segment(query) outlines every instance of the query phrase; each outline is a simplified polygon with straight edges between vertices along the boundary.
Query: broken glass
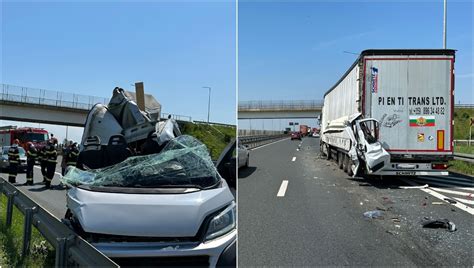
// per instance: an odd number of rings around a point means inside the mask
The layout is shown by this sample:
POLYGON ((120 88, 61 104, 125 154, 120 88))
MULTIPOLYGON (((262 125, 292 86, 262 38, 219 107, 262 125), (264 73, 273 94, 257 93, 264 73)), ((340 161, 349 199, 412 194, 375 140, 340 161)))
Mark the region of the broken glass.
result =
POLYGON ((100 186, 123 187, 163 188, 168 187, 189 187, 206 188, 214 186, 220 181, 220 177, 212 161, 206 146, 194 137, 186 135, 182 135, 169 141, 160 153, 142 156, 138 156, 130 157, 123 161, 115 165, 104 168, 91 170, 83 170, 73 167, 69 168, 65 176, 61 179, 63 183, 75 186, 81 185, 100 186))

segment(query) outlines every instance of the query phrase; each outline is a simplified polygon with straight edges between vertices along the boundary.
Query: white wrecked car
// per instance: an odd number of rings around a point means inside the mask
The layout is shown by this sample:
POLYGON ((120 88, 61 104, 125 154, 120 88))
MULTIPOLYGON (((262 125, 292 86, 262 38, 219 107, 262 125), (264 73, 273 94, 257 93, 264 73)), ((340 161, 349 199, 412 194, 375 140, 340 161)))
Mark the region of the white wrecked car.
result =
MULTIPOLYGON (((174 137, 176 132, 172 130, 174 125, 165 123, 155 128, 161 132, 148 136, 147 141, 142 144, 141 148, 147 147, 151 153, 133 156, 123 135, 106 132, 105 136, 109 138, 107 145, 103 145, 98 134, 93 128, 86 130, 97 135, 84 139, 82 154, 87 156, 78 164, 82 168, 70 167, 62 180, 69 188, 67 195, 67 212, 64 221, 79 234, 107 256, 112 258, 120 265, 166 266, 170 265, 191 266, 235 266, 236 218, 236 208, 235 199, 226 182, 218 172, 219 167, 227 158, 221 157, 216 168, 205 145, 191 136, 181 135, 174 137), (165 136, 166 142, 159 143, 161 136, 165 136)), ((100 118, 104 120, 107 109, 100 118)), ((118 122, 117 129, 123 125, 118 122)))

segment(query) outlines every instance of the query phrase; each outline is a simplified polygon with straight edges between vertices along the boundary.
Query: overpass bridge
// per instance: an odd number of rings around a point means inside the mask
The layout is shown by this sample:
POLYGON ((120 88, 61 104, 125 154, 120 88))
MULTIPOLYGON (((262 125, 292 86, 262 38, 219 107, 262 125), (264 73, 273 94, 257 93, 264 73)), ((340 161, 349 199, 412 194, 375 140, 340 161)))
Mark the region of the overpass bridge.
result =
MULTIPOLYGON (((0 84, 0 120, 8 120, 26 122, 50 124, 69 126, 83 127, 89 110, 97 103, 108 104, 110 98, 91 96, 55 91, 17 86, 4 84, 0 84)), ((156 107, 157 101, 149 94, 145 94, 145 107, 150 107, 151 111, 153 112, 151 107, 156 107)), ((175 120, 192 121, 191 116, 171 115, 175 120)), ((132 99, 136 98, 134 92, 127 92, 132 99)), ((160 113, 166 118, 169 114, 160 113)))
POLYGON ((240 101, 238 105, 238 119, 274 119, 313 118, 318 118, 322 110, 323 102, 322 100, 295 100, 291 101, 240 101))
POLYGON ((86 117, 91 107, 97 103, 108 103, 108 99, 99 97, 91 96, 41 89, 30 88, 4 84, 1 84, 0 101, 0 119, 7 120, 37 123, 55 124, 59 125, 83 127, 86 117))

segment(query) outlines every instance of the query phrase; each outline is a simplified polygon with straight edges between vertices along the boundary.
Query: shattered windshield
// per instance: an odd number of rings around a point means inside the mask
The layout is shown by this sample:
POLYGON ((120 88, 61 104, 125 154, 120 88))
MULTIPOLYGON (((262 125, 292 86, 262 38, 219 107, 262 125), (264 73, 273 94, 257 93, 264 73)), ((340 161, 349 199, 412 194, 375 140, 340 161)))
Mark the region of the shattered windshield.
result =
POLYGON ((107 186, 120 187, 137 187, 150 188, 173 187, 188 187, 207 188, 215 185, 221 180, 211 159, 206 146, 195 138, 187 135, 183 135, 169 141, 160 153, 142 156, 129 157, 122 162, 112 166, 104 168, 91 170, 83 170, 73 167, 68 170, 65 176, 61 179, 64 183, 72 185, 107 186))

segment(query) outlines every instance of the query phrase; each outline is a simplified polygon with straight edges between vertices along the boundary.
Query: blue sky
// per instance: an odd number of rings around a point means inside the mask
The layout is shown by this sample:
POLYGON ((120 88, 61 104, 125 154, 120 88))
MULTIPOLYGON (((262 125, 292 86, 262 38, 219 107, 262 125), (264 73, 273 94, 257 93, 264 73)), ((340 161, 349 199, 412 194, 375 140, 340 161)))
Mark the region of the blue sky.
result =
POLYGON ((154 95, 162 105, 162 112, 191 116, 195 120, 207 120, 208 91, 203 86, 212 86, 210 121, 235 124, 236 78, 236 14, 235 2, 162 2, 158 1, 138 2, 67 2, 63 1, 49 2, 8 2, 2 2, 2 28, 1 79, 2 83, 104 97, 110 97, 114 87, 119 86, 127 90, 134 90, 132 83, 143 80, 146 92, 154 95))
MULTIPOLYGON (((368 48, 442 48, 443 0, 418 2, 406 1, 357 1, 255 2, 239 1, 239 100, 289 100, 322 99, 324 93, 339 79, 356 59, 357 55, 347 54, 342 51, 358 53, 368 48)), ((448 48, 456 49, 456 103, 474 103, 473 90, 473 1, 458 1, 448 0, 448 48)), ((271 120, 256 120, 252 124, 252 128, 271 125, 271 120)), ((249 128, 249 120, 239 120, 239 128, 249 128)), ((314 124, 315 120, 298 120, 303 123, 314 124)), ((280 120, 273 120, 276 127, 280 120)), ((282 120, 284 124, 292 120, 282 120)))

